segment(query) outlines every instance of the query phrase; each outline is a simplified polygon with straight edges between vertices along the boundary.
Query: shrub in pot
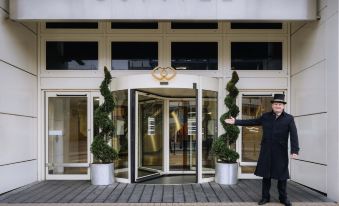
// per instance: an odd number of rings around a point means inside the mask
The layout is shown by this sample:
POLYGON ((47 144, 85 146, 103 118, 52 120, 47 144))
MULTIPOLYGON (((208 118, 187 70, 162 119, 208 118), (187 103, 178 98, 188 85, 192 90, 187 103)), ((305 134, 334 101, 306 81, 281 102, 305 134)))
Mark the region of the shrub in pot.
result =
POLYGON ((216 157, 217 160, 215 172, 215 182, 221 184, 236 184, 238 180, 238 164, 237 159, 239 159, 239 154, 235 150, 235 143, 237 139, 240 132, 239 128, 237 126, 228 124, 225 121, 226 118, 235 117, 239 114, 239 108, 236 104, 236 99, 240 91, 235 86, 239 79, 237 72, 233 71, 231 80, 227 83, 226 90, 228 91, 228 95, 225 98, 224 102, 229 111, 220 116, 220 121, 225 131, 225 133, 221 135, 213 141, 212 148, 212 152, 216 157))
POLYGON ((90 149, 93 155, 94 162, 90 165, 91 173, 91 181, 93 185, 108 185, 114 183, 114 161, 118 159, 118 151, 109 145, 109 141, 113 138, 114 132, 114 128, 113 123, 110 117, 115 105, 113 97, 109 87, 112 78, 110 73, 106 67, 104 69, 105 77, 100 86, 100 93, 104 98, 104 102, 95 110, 94 115, 94 123, 95 127, 99 128, 99 133, 95 135, 92 143, 90 149))

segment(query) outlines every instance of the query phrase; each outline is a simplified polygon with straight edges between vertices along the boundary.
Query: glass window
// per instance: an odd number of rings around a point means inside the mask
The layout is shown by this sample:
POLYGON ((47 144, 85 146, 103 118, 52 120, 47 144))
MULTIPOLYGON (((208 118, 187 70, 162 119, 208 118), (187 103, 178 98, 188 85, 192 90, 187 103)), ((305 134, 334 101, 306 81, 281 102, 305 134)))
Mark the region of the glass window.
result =
POLYGON ((231 29, 282 29, 282 23, 255 23, 244 22, 240 23, 231 23, 231 29))
POLYGON ((48 174, 87 174, 89 168, 85 167, 77 167, 76 163, 88 163, 88 155, 87 150, 88 146, 87 142, 88 138, 87 131, 87 96, 82 97, 49 97, 48 100, 48 161, 49 165, 48 170, 48 174), (64 165, 70 163, 75 164, 71 167, 64 165))
POLYGON ((282 42, 231 42, 231 64, 232 70, 282 70, 282 42))
POLYGON ((112 70, 151 70, 157 66, 158 66, 158 42, 112 42, 111 44, 112 70))
POLYGON ((122 90, 113 92, 113 97, 115 101, 115 106, 112 117, 115 130, 115 135, 112 139, 112 146, 119 151, 119 159, 115 161, 115 176, 121 178, 128 178, 128 167, 129 169, 128 162, 128 90, 122 90))
POLYGON ((46 69, 49 70, 96 70, 98 67, 98 42, 81 42, 59 41, 47 41, 46 44, 46 69))
POLYGON ((171 63, 172 67, 177 69, 192 70, 218 70, 218 42, 171 42, 171 56, 172 58, 171 63))
POLYGON ((46 28, 49 29, 98 29, 98 23, 96 22, 47 22, 46 24, 46 28))
POLYGON ((198 22, 200 23, 192 22, 171 22, 171 29, 218 29, 218 23, 216 22, 198 22))
POLYGON ((217 136, 218 122, 218 116, 217 111, 218 113, 217 106, 218 108, 217 96, 217 92, 213 91, 202 90, 202 94, 203 98, 202 119, 202 159, 203 177, 209 177, 208 172, 209 171, 214 171, 215 167, 215 159, 214 155, 211 154, 211 148, 213 141, 217 136))
MULTIPOLYGON (((242 129, 242 157, 241 161, 246 162, 257 162, 259 156, 260 150, 260 146, 263 131, 261 126, 244 126, 242 129)), ((271 111, 271 103, 270 101, 274 98, 271 96, 267 96, 260 95, 256 96, 242 96, 242 119, 248 119, 257 118, 261 116, 265 112, 271 111)))
POLYGON ((158 29, 158 22, 111 22, 111 29, 158 29))

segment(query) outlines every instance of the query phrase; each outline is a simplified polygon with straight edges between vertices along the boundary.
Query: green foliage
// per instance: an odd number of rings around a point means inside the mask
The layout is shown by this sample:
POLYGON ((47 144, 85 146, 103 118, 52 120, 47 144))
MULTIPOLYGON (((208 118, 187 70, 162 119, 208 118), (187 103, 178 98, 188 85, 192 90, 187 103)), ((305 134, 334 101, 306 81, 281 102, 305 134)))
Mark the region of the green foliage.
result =
POLYGON ((237 72, 233 71, 231 80, 227 83, 226 88, 229 94, 225 97, 224 102, 228 109, 227 113, 221 114, 220 121, 225 131, 225 133, 221 135, 213 141, 212 148, 212 153, 217 157, 218 161, 226 163, 236 163, 239 156, 237 152, 233 150, 231 146, 235 143, 239 135, 240 131, 238 127, 234 125, 226 124, 225 119, 232 117, 236 118, 239 113, 239 108, 236 104, 236 99, 240 91, 235 86, 239 79, 237 72))
POLYGON ((118 153, 115 149, 108 145, 109 140, 111 140, 113 136, 114 132, 114 128, 113 123, 110 117, 111 113, 115 106, 115 103, 109 87, 112 77, 106 66, 104 69, 105 77, 100 86, 100 90, 101 94, 104 98, 104 103, 99 106, 94 113, 94 125, 100 129, 99 133, 95 136, 90 149, 93 154, 95 160, 97 160, 101 163, 110 163, 118 158, 118 153))

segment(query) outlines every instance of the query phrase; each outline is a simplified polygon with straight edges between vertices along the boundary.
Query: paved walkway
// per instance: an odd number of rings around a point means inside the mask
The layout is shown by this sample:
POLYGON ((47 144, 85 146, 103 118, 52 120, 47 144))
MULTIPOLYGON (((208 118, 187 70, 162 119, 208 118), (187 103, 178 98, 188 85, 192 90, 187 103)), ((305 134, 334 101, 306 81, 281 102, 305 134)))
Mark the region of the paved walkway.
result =
MULTIPOLYGON (((8 203, 12 206, 16 203, 26 203, 29 205, 37 205, 32 203, 44 203, 38 205, 44 205, 47 203, 57 203, 47 205, 63 205, 60 203, 73 203, 67 205, 108 205, 106 203, 116 203, 112 205, 211 205, 256 205, 261 196, 261 180, 247 180, 241 179, 237 185, 219 185, 214 182, 199 184, 167 185, 139 184, 131 184, 117 183, 107 186, 97 186, 91 185, 89 181, 45 181, 30 185, 7 193, 0 196, 0 202, 2 206, 8 203), (86 203, 84 204, 75 204, 77 203, 86 203), (136 203, 144 203, 142 204, 134 204, 136 203)), ((332 201, 325 196, 315 191, 294 182, 288 180, 287 189, 288 196, 294 205, 337 205, 332 201)), ((278 200, 277 182, 273 179, 271 189, 271 203, 265 205, 281 205, 278 200)))

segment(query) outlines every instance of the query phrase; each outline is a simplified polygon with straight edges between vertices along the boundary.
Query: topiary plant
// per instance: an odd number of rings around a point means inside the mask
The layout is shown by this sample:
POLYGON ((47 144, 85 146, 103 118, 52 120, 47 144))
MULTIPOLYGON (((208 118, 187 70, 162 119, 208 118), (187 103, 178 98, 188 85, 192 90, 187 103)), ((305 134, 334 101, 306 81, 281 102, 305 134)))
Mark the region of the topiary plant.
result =
POLYGON ((100 163, 104 164, 111 163, 118 158, 118 151, 111 147, 108 143, 112 138, 114 133, 114 128, 113 123, 110 117, 115 106, 115 103, 111 92, 109 88, 111 81, 112 77, 106 66, 104 68, 105 77, 100 86, 100 93, 104 98, 104 102, 95 110, 94 115, 94 123, 95 127, 99 128, 99 133, 95 136, 90 149, 94 157, 95 163, 100 163))
POLYGON ((227 83, 226 90, 228 91, 228 95, 225 97, 224 102, 229 111, 220 116, 220 121, 225 131, 225 133, 221 135, 213 141, 212 148, 212 152, 217 158, 217 162, 230 163, 236 163, 239 155, 232 147, 236 141, 240 132, 239 128, 237 126, 225 123, 225 119, 230 118, 231 116, 235 118, 239 113, 239 108, 236 104, 236 99, 240 91, 235 86, 239 79, 237 72, 233 71, 231 80, 227 83))

